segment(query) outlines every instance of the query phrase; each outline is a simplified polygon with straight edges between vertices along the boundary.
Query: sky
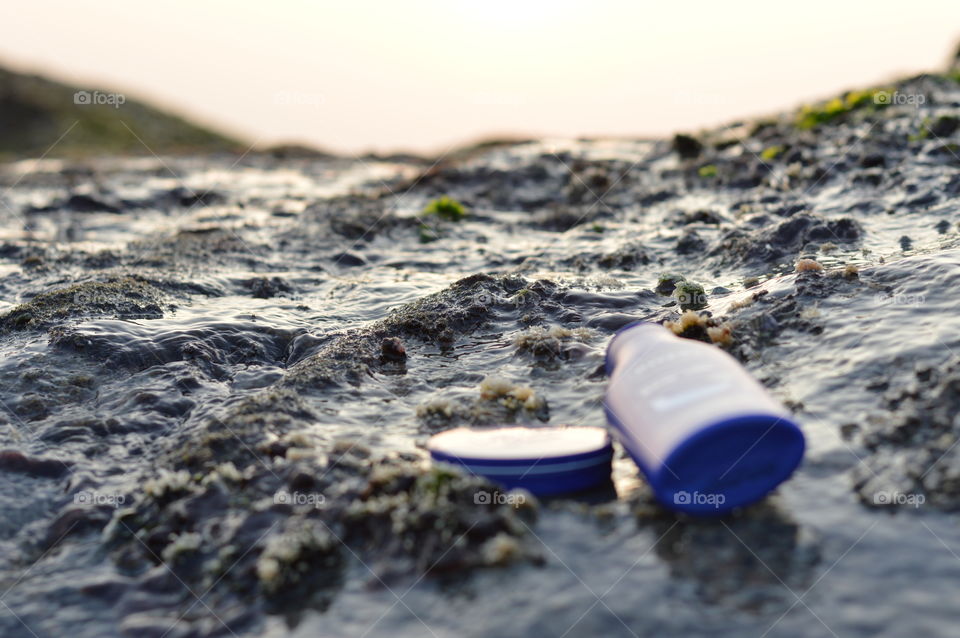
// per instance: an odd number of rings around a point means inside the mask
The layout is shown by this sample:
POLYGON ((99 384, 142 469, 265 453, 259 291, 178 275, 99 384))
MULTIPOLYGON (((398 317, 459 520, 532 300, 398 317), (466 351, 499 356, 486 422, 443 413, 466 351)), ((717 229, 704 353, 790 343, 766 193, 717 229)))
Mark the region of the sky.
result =
POLYGON ((0 63, 93 88, 103 87, 153 102, 261 146, 296 141, 344 153, 410 151, 430 154, 489 137, 661 136, 783 110, 842 90, 879 83, 904 74, 942 69, 960 42, 960 0, 775 2, 768 0, 683 1, 605 0, 257 0, 153 0, 33 0, 0 3, 0 63))

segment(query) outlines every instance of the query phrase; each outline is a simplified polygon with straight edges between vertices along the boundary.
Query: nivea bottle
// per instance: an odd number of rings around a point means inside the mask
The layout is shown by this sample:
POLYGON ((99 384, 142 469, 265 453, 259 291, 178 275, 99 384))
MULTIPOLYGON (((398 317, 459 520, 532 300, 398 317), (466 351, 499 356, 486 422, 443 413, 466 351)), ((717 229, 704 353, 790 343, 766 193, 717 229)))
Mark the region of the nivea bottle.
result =
POLYGON ((786 410, 727 353, 710 344, 681 338, 656 323, 637 323, 622 329, 609 343, 605 362, 609 383, 605 401, 606 416, 620 442, 639 466, 660 502, 674 510, 703 515, 716 514, 757 501, 790 476, 802 459, 805 445, 803 435, 786 410))

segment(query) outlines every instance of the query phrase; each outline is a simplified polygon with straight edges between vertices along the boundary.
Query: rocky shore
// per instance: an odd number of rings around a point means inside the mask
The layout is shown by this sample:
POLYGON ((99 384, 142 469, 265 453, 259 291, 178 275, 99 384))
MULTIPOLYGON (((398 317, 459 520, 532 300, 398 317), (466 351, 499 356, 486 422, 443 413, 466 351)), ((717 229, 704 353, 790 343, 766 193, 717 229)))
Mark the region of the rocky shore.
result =
POLYGON ((695 636, 952 635, 960 548, 960 301, 960 77, 947 72, 845 94, 780 116, 662 140, 548 140, 484 145, 432 160, 263 153, 9 162, 0 174, 0 504, 0 632, 5 636, 413 636, 695 636), (457 426, 498 423, 603 425, 604 348, 613 331, 634 320, 668 321, 676 332, 729 350, 794 412, 808 439, 809 451, 800 472, 763 503, 720 520, 678 518, 655 505, 631 461, 618 449, 611 484, 596 492, 540 501, 530 495, 484 503, 476 494, 498 492, 494 484, 431 467, 422 446, 430 434, 457 426))

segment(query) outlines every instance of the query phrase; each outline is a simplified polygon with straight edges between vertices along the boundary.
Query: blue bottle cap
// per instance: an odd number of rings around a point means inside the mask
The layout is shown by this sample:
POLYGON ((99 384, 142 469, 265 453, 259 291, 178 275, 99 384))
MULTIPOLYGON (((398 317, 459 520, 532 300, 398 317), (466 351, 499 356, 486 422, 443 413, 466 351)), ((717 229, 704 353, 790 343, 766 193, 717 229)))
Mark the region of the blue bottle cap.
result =
POLYGON ((612 455, 611 441, 606 429, 593 427, 503 427, 479 429, 459 428, 434 435, 426 445, 434 461, 459 466, 473 474, 483 476, 509 489, 523 488, 536 495, 550 495, 586 489, 610 480, 612 455))

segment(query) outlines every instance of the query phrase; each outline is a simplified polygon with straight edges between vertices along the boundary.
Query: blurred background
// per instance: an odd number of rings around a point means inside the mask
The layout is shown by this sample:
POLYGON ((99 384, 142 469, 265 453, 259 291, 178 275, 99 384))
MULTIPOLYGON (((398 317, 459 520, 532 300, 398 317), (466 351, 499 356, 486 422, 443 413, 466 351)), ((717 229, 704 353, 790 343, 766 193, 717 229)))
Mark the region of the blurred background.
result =
MULTIPOLYGON (((899 75, 944 69, 960 36, 960 1, 920 0, 910 3, 819 0, 785 4, 759 0, 683 3, 606 0, 486 0, 328 1, 172 0, 164 2, 36 0, 0 5, 0 65, 16 73, 40 74, 80 90, 122 93, 124 105, 98 104, 99 120, 76 127, 67 137, 88 145, 99 134, 119 136, 113 150, 128 150, 130 141, 115 115, 133 118, 154 147, 171 150, 164 140, 176 139, 186 147, 215 143, 267 146, 291 141, 342 153, 409 151, 430 154, 485 137, 659 136, 773 112, 846 89, 880 83, 899 75), (148 125, 156 113, 137 111, 136 100, 185 117, 225 136, 148 125)), ((57 108, 68 93, 44 94, 47 89, 8 72, 0 78, 0 116, 7 139, 0 151, 41 154, 77 118, 57 108)))

